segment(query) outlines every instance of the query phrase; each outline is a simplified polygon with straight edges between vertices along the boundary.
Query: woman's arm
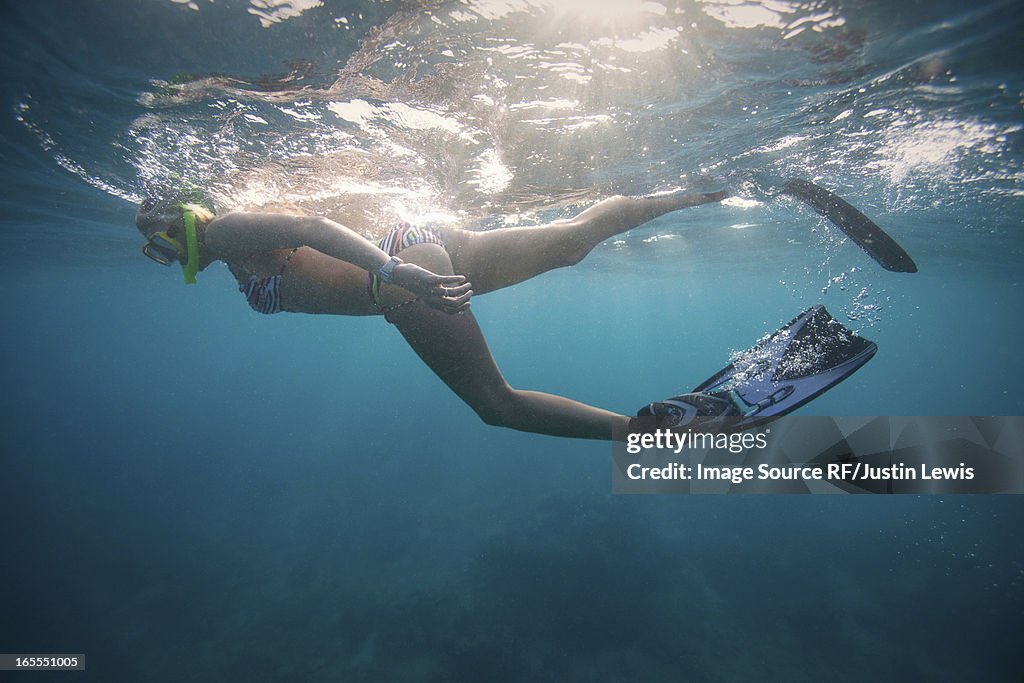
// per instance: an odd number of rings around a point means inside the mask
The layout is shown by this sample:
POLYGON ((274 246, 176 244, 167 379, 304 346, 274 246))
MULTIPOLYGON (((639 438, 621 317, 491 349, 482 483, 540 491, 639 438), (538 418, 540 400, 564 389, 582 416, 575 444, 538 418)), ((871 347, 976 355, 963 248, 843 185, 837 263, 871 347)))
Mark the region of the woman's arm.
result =
POLYGON ((366 239, 342 225, 321 217, 268 213, 231 212, 215 219, 207 226, 204 236, 205 245, 218 256, 226 258, 245 253, 308 246, 328 255, 360 267, 370 272, 376 272, 389 260, 389 256, 366 239))
MULTIPOLYGON (((377 274, 392 258, 372 243, 343 225, 322 217, 267 213, 232 212, 213 220, 207 227, 204 234, 204 244, 218 258, 230 259, 234 255, 252 252, 305 246, 377 274)), ((399 262, 391 273, 391 282, 418 296, 431 306, 454 314, 468 308, 472 287, 462 275, 440 276, 413 264, 399 262)))

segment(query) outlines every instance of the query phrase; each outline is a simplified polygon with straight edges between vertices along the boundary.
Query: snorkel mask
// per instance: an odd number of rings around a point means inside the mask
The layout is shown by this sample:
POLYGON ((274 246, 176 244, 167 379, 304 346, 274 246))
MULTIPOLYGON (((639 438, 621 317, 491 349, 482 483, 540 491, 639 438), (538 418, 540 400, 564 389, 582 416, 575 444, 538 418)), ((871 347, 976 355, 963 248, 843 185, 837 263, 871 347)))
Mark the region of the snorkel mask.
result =
POLYGON ((177 261, 184 251, 179 241, 169 236, 164 230, 151 235, 149 239, 143 247, 143 254, 160 265, 169 265, 173 261, 177 261))
POLYGON ((169 265, 173 260, 181 263, 185 284, 195 284, 199 265, 199 252, 195 212, 186 204, 182 202, 177 205, 181 209, 185 235, 185 246, 179 240, 169 235, 167 231, 159 231, 151 235, 143 247, 143 252, 145 256, 162 265, 169 265))

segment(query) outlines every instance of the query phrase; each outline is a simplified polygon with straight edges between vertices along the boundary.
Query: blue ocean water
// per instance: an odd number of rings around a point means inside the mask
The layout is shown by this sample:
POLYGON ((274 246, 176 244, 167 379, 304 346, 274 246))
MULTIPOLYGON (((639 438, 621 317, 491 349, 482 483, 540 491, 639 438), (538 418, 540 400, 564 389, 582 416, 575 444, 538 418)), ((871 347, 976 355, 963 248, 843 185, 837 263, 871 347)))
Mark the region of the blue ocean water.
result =
POLYGON ((209 188, 223 209, 283 203, 326 215, 362 210, 369 232, 388 214, 485 228, 568 216, 601 197, 684 187, 736 190, 735 200, 672 214, 601 246, 583 263, 474 300, 474 310, 506 375, 515 386, 559 393, 622 412, 692 387, 763 335, 818 301, 881 349, 867 367, 801 412, 830 415, 1020 415, 1022 287, 1022 9, 1014 2, 553 2, 526 0, 439 2, 87 2, 3 4, 1 285, 6 313, 0 651, 86 653, 89 680, 600 681, 676 680, 1018 680, 1024 619, 1023 507, 1015 497, 612 497, 608 446, 490 429, 446 389, 381 319, 256 314, 247 308, 226 268, 210 267, 194 288, 140 256, 133 207, 151 185, 183 178, 209 188), (807 177, 845 197, 895 236, 921 267, 914 276, 883 271, 824 220, 777 191, 777 178, 807 177))

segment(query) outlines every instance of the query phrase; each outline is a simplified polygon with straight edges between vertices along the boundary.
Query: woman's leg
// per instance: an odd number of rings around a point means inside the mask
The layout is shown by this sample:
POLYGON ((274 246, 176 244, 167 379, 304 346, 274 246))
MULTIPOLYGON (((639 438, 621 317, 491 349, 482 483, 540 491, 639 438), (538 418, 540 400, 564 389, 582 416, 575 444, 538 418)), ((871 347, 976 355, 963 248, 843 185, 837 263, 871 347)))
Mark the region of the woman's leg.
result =
POLYGON ((463 231, 446 231, 446 237, 456 272, 469 278, 477 295, 515 284, 552 269, 576 264, 601 242, 617 234, 630 230, 667 213, 701 204, 720 201, 729 196, 728 192, 689 194, 681 191, 643 197, 613 197, 602 201, 569 220, 533 227, 505 228, 481 232, 463 231))
MULTIPOLYGON (((515 389, 508 384, 495 363, 480 328, 471 312, 453 315, 437 311, 418 301, 394 309, 387 316, 424 362, 464 401, 488 424, 556 436, 610 440, 616 432, 625 433, 629 422, 627 417, 554 395, 515 389)), ((419 244, 402 251, 401 258, 441 274, 453 274, 449 255, 439 245, 419 244)), ((385 307, 406 301, 411 297, 406 291, 384 285, 380 294, 385 307)))

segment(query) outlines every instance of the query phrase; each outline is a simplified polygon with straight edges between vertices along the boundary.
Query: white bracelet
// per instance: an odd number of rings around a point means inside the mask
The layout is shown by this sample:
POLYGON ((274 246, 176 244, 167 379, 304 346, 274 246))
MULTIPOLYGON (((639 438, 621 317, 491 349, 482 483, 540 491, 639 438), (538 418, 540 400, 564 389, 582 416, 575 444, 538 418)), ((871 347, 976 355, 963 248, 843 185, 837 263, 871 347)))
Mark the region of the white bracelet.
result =
POLYGON ((387 283, 392 282, 394 268, 403 263, 403 261, 396 256, 392 256, 388 261, 381 266, 378 272, 378 276, 382 282, 387 283))

